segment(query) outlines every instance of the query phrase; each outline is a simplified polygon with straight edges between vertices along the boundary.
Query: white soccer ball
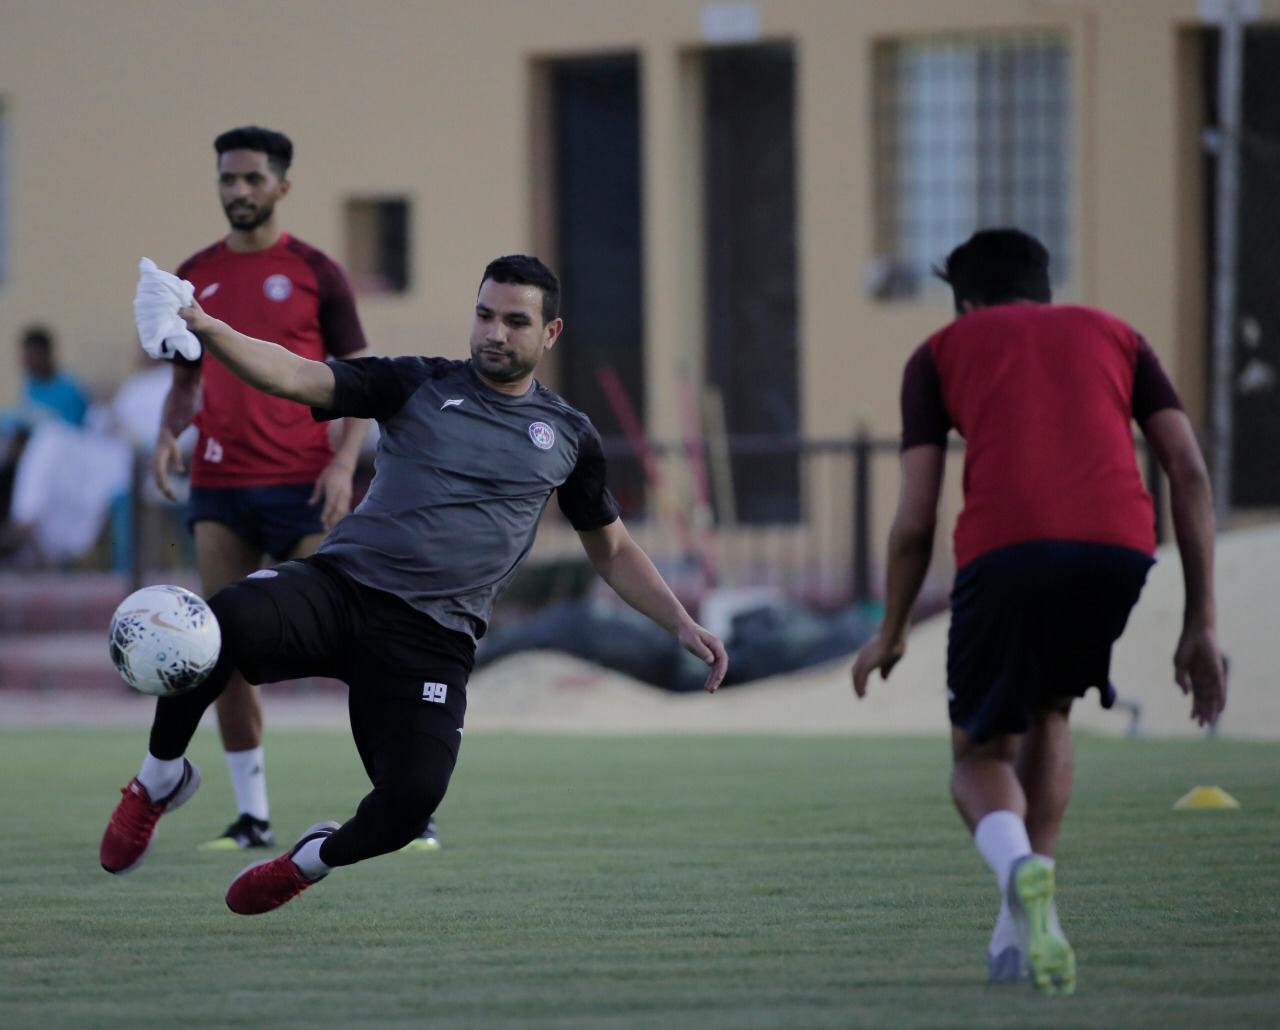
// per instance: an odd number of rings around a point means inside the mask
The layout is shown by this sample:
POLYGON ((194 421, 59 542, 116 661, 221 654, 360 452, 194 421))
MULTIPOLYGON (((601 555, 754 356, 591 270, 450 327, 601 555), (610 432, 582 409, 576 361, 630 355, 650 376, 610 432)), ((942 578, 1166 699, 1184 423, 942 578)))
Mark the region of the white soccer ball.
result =
POLYGON ((220 654, 221 634, 216 617, 203 599, 186 589, 171 584, 144 587, 125 598, 113 614, 109 634, 109 648, 112 661, 126 683, 138 691, 155 696, 170 696, 184 693, 198 686, 212 670, 220 654))

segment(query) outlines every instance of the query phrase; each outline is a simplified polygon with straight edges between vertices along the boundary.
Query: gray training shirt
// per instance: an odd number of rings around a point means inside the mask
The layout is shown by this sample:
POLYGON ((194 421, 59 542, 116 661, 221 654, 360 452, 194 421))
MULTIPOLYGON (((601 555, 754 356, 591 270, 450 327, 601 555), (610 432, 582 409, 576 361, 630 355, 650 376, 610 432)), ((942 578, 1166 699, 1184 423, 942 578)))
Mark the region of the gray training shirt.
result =
POLYGON ((599 435, 586 416, 539 383, 517 398, 486 387, 466 361, 421 357, 368 357, 330 362, 336 381, 333 407, 311 412, 318 421, 347 416, 377 419, 381 429, 372 484, 362 502, 331 531, 319 551, 358 582, 398 596, 445 627, 479 637, 484 633, 494 602, 531 549, 542 513, 554 489, 561 509, 577 531, 595 530, 616 521, 620 512, 605 483, 605 463, 599 435))

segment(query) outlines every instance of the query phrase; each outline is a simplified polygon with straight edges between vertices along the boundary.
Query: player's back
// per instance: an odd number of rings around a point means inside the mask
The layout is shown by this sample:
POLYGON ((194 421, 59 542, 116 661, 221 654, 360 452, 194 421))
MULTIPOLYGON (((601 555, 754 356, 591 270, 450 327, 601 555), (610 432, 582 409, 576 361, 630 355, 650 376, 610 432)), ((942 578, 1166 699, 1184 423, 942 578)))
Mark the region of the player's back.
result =
POLYGON ((1154 549, 1153 508, 1137 467, 1132 438, 1135 373, 1143 341, 1130 327, 1107 313, 1085 307, 1026 303, 995 306, 964 315, 929 340, 944 404, 954 425, 966 441, 965 506, 955 529, 956 559, 959 566, 992 549, 1027 540, 1058 539, 1117 544, 1149 552, 1154 549))

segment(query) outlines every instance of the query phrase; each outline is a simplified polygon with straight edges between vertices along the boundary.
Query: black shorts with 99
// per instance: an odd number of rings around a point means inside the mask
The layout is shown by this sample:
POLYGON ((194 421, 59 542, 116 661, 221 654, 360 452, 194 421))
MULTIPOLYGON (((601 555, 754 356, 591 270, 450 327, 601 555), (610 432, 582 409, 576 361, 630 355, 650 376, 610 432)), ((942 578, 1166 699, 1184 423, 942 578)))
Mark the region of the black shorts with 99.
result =
POLYGON ((1086 542, 1039 540, 1008 546, 983 554, 957 571, 952 593, 947 668, 950 720, 976 743, 996 735, 1026 733, 1037 713, 1064 709, 1093 686, 1100 690, 1102 707, 1109 708, 1117 697, 1109 676, 1112 645, 1120 637, 1154 559, 1142 552, 1126 547, 1086 542))
POLYGON ((474 661, 475 644, 468 635, 443 627, 395 595, 359 584, 327 558, 315 555, 260 571, 220 591, 218 609, 225 612, 224 640, 241 672, 253 684, 311 676, 333 677, 348 683, 353 733, 367 769, 370 765, 375 736, 390 733, 432 736, 446 745, 456 761, 466 710, 466 686, 474 661))

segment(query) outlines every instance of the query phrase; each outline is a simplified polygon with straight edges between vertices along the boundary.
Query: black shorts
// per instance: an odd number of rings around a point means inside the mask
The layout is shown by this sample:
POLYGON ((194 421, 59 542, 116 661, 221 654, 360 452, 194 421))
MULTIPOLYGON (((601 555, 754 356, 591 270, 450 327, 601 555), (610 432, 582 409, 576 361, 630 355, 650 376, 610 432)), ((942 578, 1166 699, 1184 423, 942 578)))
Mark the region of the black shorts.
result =
POLYGON ((1116 697, 1108 675, 1112 646, 1121 634, 1154 560, 1149 555, 1126 547, 1069 541, 1034 541, 997 549, 981 556, 957 571, 951 599, 951 622, 948 644, 947 675, 950 721, 977 743, 995 735, 1024 733, 1037 713, 1064 708, 1092 687, 1099 688, 1103 707, 1111 707, 1116 697))
POLYGON ((224 647, 229 649, 237 667, 251 684, 312 676, 333 677, 348 683, 354 707, 361 698, 396 702, 395 709, 404 712, 405 728, 444 740, 456 758, 466 711, 466 685, 474 664, 475 644, 468 635, 445 628, 395 595, 359 584, 322 556, 311 556, 257 572, 219 592, 217 610, 223 611, 224 647))
POLYGON ((233 488, 209 487, 191 487, 186 521, 190 530, 197 521, 213 521, 227 526, 235 535, 277 560, 282 561, 292 554, 303 536, 324 532, 320 504, 309 503, 315 484, 305 483, 233 488))

